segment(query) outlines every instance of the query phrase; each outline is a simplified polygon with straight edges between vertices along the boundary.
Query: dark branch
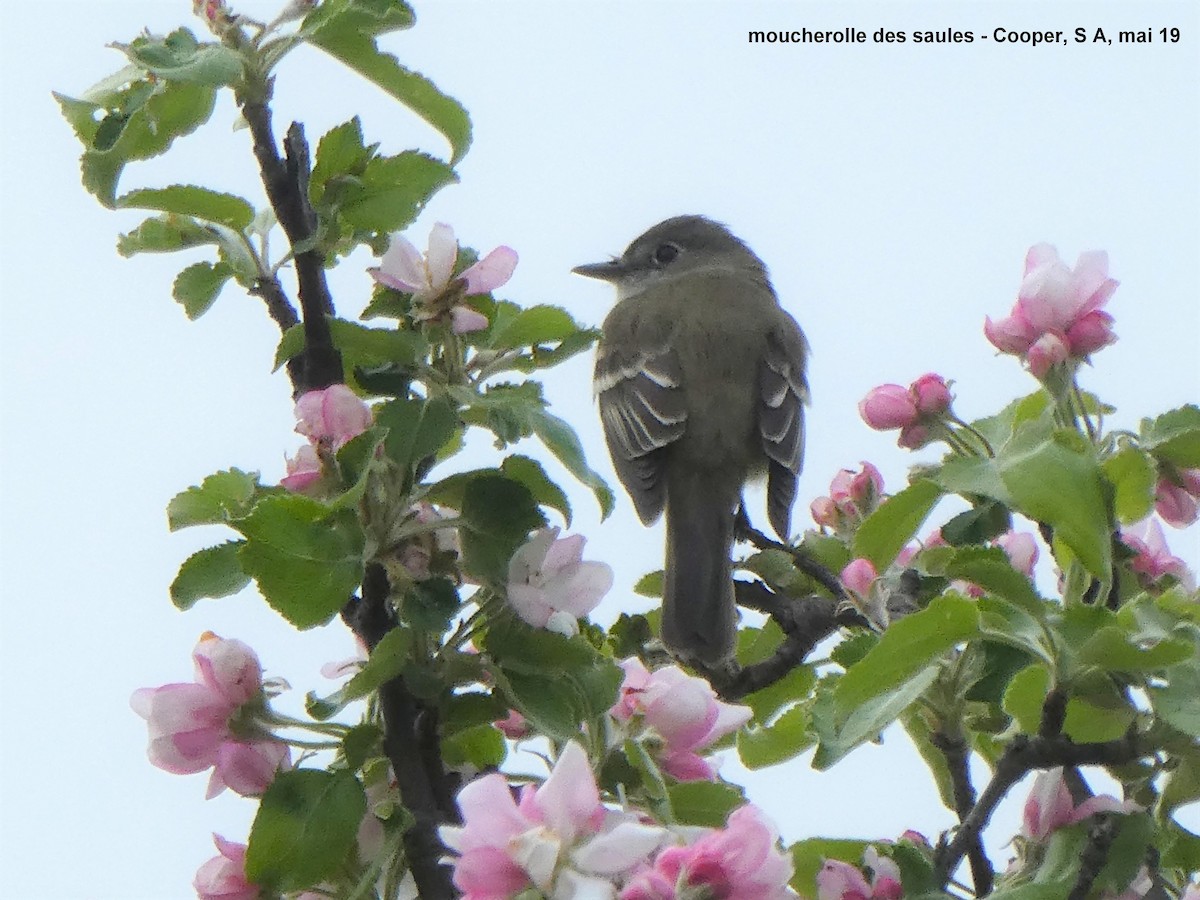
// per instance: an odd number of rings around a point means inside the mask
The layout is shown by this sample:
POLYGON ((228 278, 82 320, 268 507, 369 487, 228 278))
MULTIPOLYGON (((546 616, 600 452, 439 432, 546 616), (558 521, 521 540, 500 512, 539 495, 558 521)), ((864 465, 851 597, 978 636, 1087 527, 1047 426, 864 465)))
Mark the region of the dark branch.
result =
POLYGON ((1108 859, 1108 851, 1116 835, 1116 823, 1112 816, 1100 815, 1089 830, 1088 842, 1083 851, 1079 871, 1074 884, 1066 900, 1085 900, 1108 859))
POLYGON ((735 528, 738 539, 747 541, 760 550, 773 549, 788 553, 797 569, 815 580, 839 601, 849 600, 837 576, 819 562, 807 554, 802 548, 790 546, 770 538, 762 532, 752 527, 743 509, 739 507, 735 528))
MULTIPOLYGON (((411 693, 401 676, 380 686, 379 700, 384 722, 384 750, 391 763, 403 804, 415 820, 404 836, 406 857, 421 897, 436 900, 452 900, 455 896, 450 869, 439 861, 446 851, 437 834, 438 825, 455 820, 450 780, 443 767, 436 709, 425 704, 411 693)), ((378 564, 370 564, 365 574, 361 600, 352 600, 343 611, 343 618, 371 651, 396 624, 389 602, 390 587, 384 568, 378 564)))
MULTIPOLYGON (((309 150, 300 123, 293 123, 284 142, 285 157, 280 157, 273 133, 270 109, 265 99, 243 99, 242 110, 253 139, 253 147, 269 202, 292 247, 298 280, 301 315, 305 332, 305 348, 300 365, 291 368, 297 392, 321 388, 343 381, 341 358, 334 346, 328 320, 334 307, 326 282, 323 256, 315 245, 317 220, 308 200, 308 182, 311 169, 309 150)), ((283 291, 267 287, 264 295, 269 307, 283 298, 283 291)), ((282 321, 273 311, 272 316, 282 326, 282 321)), ((293 323, 296 315, 288 305, 293 323)))
POLYGON ((972 842, 978 839, 998 804, 1012 787, 1030 771, 1063 766, 1095 765, 1108 766, 1125 764, 1152 751, 1132 729, 1124 738, 1106 742, 1077 744, 1066 737, 1017 736, 998 761, 994 776, 956 832, 953 839, 939 848, 937 854, 936 879, 939 886, 943 886, 958 865, 972 842))
MULTIPOLYGON (((969 754, 967 745, 961 737, 954 737, 935 731, 931 736, 931 741, 943 755, 950 773, 956 813, 962 823, 976 805, 977 795, 969 775, 969 754)), ((967 853, 977 898, 990 894, 994 884, 994 869, 983 848, 980 835, 976 834, 967 846, 967 853)))

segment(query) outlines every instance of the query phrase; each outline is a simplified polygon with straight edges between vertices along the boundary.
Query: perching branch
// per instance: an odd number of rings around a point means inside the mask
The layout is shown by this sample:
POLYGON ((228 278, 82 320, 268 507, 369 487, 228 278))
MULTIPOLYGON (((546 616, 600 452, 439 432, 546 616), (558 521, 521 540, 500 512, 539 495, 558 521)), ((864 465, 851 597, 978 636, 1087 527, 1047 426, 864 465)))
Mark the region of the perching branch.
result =
MULTIPOLYGON (((930 735, 931 742, 943 755, 950 775, 954 798, 955 810, 961 822, 965 820, 976 805, 977 795, 969 773, 969 754, 967 745, 962 738, 935 732, 930 735)), ((995 871, 984 850, 980 835, 976 834, 966 850, 971 870, 976 896, 981 897, 990 893, 994 884, 995 871)))
MULTIPOLYGON (((402 677, 396 677, 379 687, 379 700, 384 722, 384 749, 396 778, 403 805, 415 820, 404 836, 405 854, 420 897, 435 900, 451 900, 455 897, 450 868, 439 862, 446 852, 437 833, 437 826, 456 819, 453 803, 454 787, 443 766, 437 711, 412 694, 402 677)), ((371 651, 396 624, 389 602, 390 587, 384 568, 377 563, 367 566, 361 599, 353 599, 342 612, 342 617, 371 651)))

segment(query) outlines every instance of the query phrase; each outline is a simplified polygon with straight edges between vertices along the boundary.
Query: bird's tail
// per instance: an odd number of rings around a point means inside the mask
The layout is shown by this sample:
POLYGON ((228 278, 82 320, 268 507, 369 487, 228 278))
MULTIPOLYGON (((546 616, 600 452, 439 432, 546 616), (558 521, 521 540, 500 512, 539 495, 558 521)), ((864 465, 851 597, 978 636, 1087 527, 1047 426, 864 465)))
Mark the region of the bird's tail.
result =
POLYGON ((735 637, 736 615, 730 559, 733 541, 734 514, 737 492, 715 483, 711 473, 677 461, 667 468, 666 528, 667 532, 662 637, 667 646, 682 659, 711 668, 732 659, 735 637))

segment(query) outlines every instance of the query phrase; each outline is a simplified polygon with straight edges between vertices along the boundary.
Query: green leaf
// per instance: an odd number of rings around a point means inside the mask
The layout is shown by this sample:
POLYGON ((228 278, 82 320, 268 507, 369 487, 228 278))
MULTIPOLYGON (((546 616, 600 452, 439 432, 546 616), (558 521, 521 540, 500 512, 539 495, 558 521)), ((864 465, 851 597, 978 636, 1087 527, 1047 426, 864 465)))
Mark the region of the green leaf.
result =
MULTIPOLYGON (((91 143, 87 145, 81 161, 83 185, 105 206, 115 208, 117 183, 124 168, 129 162, 154 157, 168 149, 175 139, 192 132, 210 117, 214 105, 215 89, 208 85, 175 81, 142 81, 131 83, 122 93, 118 110, 97 104, 93 108, 107 114, 94 133, 91 143)), ((64 105, 64 114, 78 119, 78 100, 68 113, 64 105)), ((60 105, 69 103, 69 98, 60 98, 60 105)))
MULTIPOLYGON (((887 692, 873 697, 851 711, 848 717, 842 720, 839 705, 835 703, 834 690, 822 684, 817 693, 812 708, 813 727, 819 738, 819 745, 812 761, 813 768, 822 771, 829 768, 864 741, 874 739, 928 689, 938 677, 940 665, 932 664, 887 692)), ((837 681, 835 677, 825 681, 837 681)))
POLYGON ((731 812, 746 803, 745 794, 736 787, 727 783, 703 781, 693 781, 670 785, 667 791, 676 822, 687 825, 719 828, 725 825, 731 812))
POLYGON ((222 44, 210 42, 199 43, 189 29, 181 28, 164 37, 143 34, 127 45, 113 45, 125 53, 132 63, 138 67, 168 81, 191 82, 216 88, 233 84, 243 76, 242 59, 236 51, 222 44))
POLYGON ((254 208, 242 197, 191 185, 175 185, 158 189, 139 189, 124 194, 115 201, 116 208, 132 208, 154 210, 221 224, 238 231, 242 231, 249 227, 254 217, 254 208))
POLYGON ((1152 686, 1148 688, 1152 706, 1156 714, 1173 727, 1200 740, 1200 705, 1195 701, 1200 695, 1200 665, 1194 663, 1172 667, 1168 674, 1168 680, 1166 686, 1152 686))
POLYGON ((1160 640, 1152 643, 1142 640, 1135 642, 1120 627, 1109 626, 1098 629, 1087 641, 1079 651, 1077 659, 1081 664, 1091 664, 1107 671, 1134 672, 1159 670, 1193 657, 1195 650, 1194 644, 1181 638, 1160 640))
POLYGON ((819 838, 811 838, 794 843, 789 849, 794 862, 794 874, 790 884, 802 897, 817 897, 816 877, 827 859, 834 859, 859 865, 868 842, 860 840, 819 838))
POLYGON ((1038 594, 1029 578, 1014 568, 1005 553, 998 548, 966 547, 957 550, 942 570, 937 572, 950 579, 963 579, 1008 602, 1037 618, 1041 618, 1044 613, 1044 601, 1038 594))
POLYGON ((447 164, 429 155, 413 151, 407 151, 396 156, 371 158, 356 185, 339 198, 337 208, 343 222, 358 232, 385 234, 402 230, 414 221, 430 198, 443 187, 458 181, 458 177, 447 164))
POLYGON ((545 408, 545 401, 542 395, 541 385, 536 382, 529 381, 519 384, 497 384, 486 387, 483 393, 463 388, 451 390, 452 397, 465 406, 463 413, 464 422, 489 429, 496 437, 495 445, 498 449, 533 434, 535 417, 545 408))
POLYGON ((1159 800, 1155 809, 1155 816, 1161 822, 1167 820, 1177 808, 1200 800, 1200 750, 1195 749, 1189 754, 1180 754, 1176 765, 1168 774, 1164 782, 1159 800))
POLYGON ((444 632, 461 605, 457 588, 453 582, 444 577, 431 577, 416 582, 404 598, 402 608, 403 619, 419 630, 439 635, 444 632))
POLYGON ((562 514, 566 528, 571 526, 571 507, 567 497, 560 487, 547 476, 544 469, 540 463, 522 455, 511 455, 501 463, 501 471, 505 476, 524 485, 538 503, 556 510, 562 514))
POLYGON ((878 644, 860 661, 848 670, 838 683, 836 700, 839 717, 843 722, 865 702, 893 689, 958 644, 979 634, 978 612, 973 601, 953 595, 945 595, 934 599, 927 608, 893 622, 883 634, 878 644))
POLYGON ((410 470, 429 457, 433 457, 453 435, 458 425, 458 416, 446 399, 396 399, 375 407, 375 424, 389 429, 384 444, 386 455, 403 471, 410 470))
POLYGON ((483 582, 504 583, 507 579, 508 564, 514 553, 528 538, 529 532, 544 525, 545 520, 534 497, 526 486, 503 476, 484 475, 473 479, 466 484, 460 513, 466 524, 460 531, 464 570, 483 582))
MULTIPOLYGON (((354 383, 355 370, 385 364, 393 364, 405 367, 413 367, 428 353, 428 345, 418 332, 389 328, 372 328, 342 319, 332 318, 329 323, 335 346, 342 354, 348 384, 354 383)), ((276 351, 274 366, 276 371, 291 358, 303 350, 305 338, 302 325, 295 325, 282 336, 276 351)))
POLYGON ((362 768, 371 757, 378 756, 382 751, 382 731, 376 724, 368 722, 359 724, 351 727, 342 740, 342 752, 349 770, 353 772, 362 768))
MULTIPOLYGON (((806 700, 810 697, 816 683, 816 674, 811 665, 798 665, 790 670, 787 675, 768 686, 752 693, 744 698, 744 703, 752 708, 754 715, 753 721, 759 724, 766 724, 777 713, 787 705, 806 700)), ((743 627, 742 632, 749 630, 743 627)))
POLYGON ((541 345, 534 345, 528 353, 519 354, 509 360, 505 368, 493 370, 498 371, 510 369, 526 373, 553 367, 566 360, 589 349, 599 340, 601 333, 598 329, 581 329, 568 335, 551 348, 541 345))
POLYGON ((249 514, 233 524, 248 540, 238 553, 244 571, 255 579, 267 603, 300 630, 306 629, 327 621, 343 607, 361 581, 363 572, 363 534, 354 511, 345 509, 330 513, 327 506, 300 495, 275 495, 261 499, 249 514))
POLYGON ((165 215, 146 219, 134 230, 120 236, 117 246, 118 253, 125 258, 139 253, 171 252, 216 243, 213 231, 190 218, 172 215, 165 215))
POLYGON ((258 473, 249 473, 236 469, 230 469, 207 476, 199 486, 194 486, 175 496, 167 506, 168 525, 172 532, 191 526, 209 524, 224 524, 247 514, 261 490, 258 473))
POLYGON ((1156 477, 1156 470, 1151 456, 1135 447, 1126 447, 1105 460, 1102 467, 1104 475, 1114 488, 1114 508, 1118 520, 1124 524, 1139 521, 1149 514, 1154 504, 1156 477))
POLYGON ((193 554, 184 562, 170 587, 170 596, 175 606, 181 610, 189 609, 201 598, 220 598, 236 594, 248 584, 250 579, 242 570, 238 562, 238 551, 244 542, 232 541, 213 547, 203 549, 193 554))
POLYGON ((405 3, 378 4, 369 0, 326 0, 305 19, 300 34, 310 42, 374 83, 414 112, 445 136, 452 148, 451 164, 459 162, 471 142, 471 126, 466 110, 456 101, 441 92, 426 78, 401 66, 393 55, 381 52, 376 46, 375 37, 381 33, 412 26, 412 12, 405 3))
POLYGON ((1111 576, 1111 541, 1110 516, 1099 467, 1093 449, 1076 432, 1063 430, 1031 444, 1017 442, 996 460, 1000 476, 1017 509, 1035 521, 1048 524, 1069 547, 1093 576, 1105 583, 1111 576))
POLYGON ((566 310, 555 306, 538 305, 522 309, 515 317, 497 325, 489 335, 486 346, 496 350, 512 349, 539 344, 563 341, 581 328, 566 310))
POLYGON ((319 720, 327 720, 353 701, 363 698, 376 691, 385 683, 400 675, 413 658, 413 635, 406 627, 395 627, 388 631, 376 646, 363 666, 342 688, 326 698, 318 698, 311 691, 306 698, 306 708, 310 715, 319 720))
POLYGON ((917 707, 912 707, 901 715, 900 720, 911 741, 929 770, 943 805, 951 811, 955 810, 953 780, 945 754, 933 741, 929 726, 917 707))
POLYGON ((1011 514, 1003 504, 991 499, 982 499, 970 509, 953 517, 939 528, 943 539, 952 546, 983 544, 1011 529, 1011 514))
POLYGON ((246 878, 266 891, 293 892, 311 887, 338 874, 354 844, 358 828, 366 809, 366 799, 362 786, 352 774, 313 769, 299 769, 278 774, 263 796, 251 829, 245 864, 246 878))
MULTIPOLYGON (((1081 680, 1072 685, 1072 695, 1068 701, 1063 733, 1078 742, 1098 742, 1117 739, 1123 735, 1136 715, 1106 677, 1081 680)), ((1005 693, 1002 705, 1004 711, 1015 719, 1023 731, 1033 734, 1039 730, 1043 706, 1050 687, 1050 673, 1044 665, 1032 665, 1013 676, 1005 693)))
POLYGON ((1158 458, 1184 468, 1200 467, 1200 406, 1189 404, 1163 414, 1154 419, 1143 419, 1141 423, 1141 446, 1158 458))
POLYGON ((360 177, 378 145, 374 143, 368 147, 364 143, 360 118, 356 116, 348 121, 331 129, 319 141, 315 160, 309 182, 310 199, 315 208, 320 205, 330 181, 348 176, 360 177))
POLYGON ((183 307, 188 318, 194 320, 198 318, 210 308, 233 273, 231 267, 224 263, 197 262, 181 271, 175 280, 172 291, 173 296, 183 307))
POLYGON ((853 546, 854 556, 869 559, 878 571, 883 571, 897 556, 902 548, 916 533, 942 495, 942 489, 932 481, 921 478, 897 494, 889 498, 862 523, 854 537, 853 546))
POLYGON ((491 724, 461 730, 444 738, 441 743, 442 754, 446 765, 456 767, 471 767, 478 770, 484 770, 497 767, 504 762, 508 751, 504 736, 500 730, 491 724))
POLYGON ((1049 665, 1055 665, 1055 649, 1045 627, 1039 621, 1039 615, 1028 613, 1021 607, 990 597, 982 597, 976 602, 979 610, 981 632, 986 637, 1027 652, 1041 659, 1049 665))
POLYGON ((545 410, 539 410, 533 420, 534 431, 541 441, 580 483, 591 489, 600 507, 602 520, 611 514, 615 502, 613 492, 602 478, 587 465, 583 448, 576 434, 568 423, 545 410))
POLYGON ((633 587, 633 592, 640 596, 652 598, 662 598, 664 588, 664 570, 657 571, 648 573, 639 578, 633 587))
POLYGON ((781 763, 793 758, 806 750, 814 744, 816 739, 809 729, 808 711, 803 706, 793 706, 769 724, 764 726, 748 726, 737 732, 737 748, 740 761, 749 769, 754 770, 781 763))

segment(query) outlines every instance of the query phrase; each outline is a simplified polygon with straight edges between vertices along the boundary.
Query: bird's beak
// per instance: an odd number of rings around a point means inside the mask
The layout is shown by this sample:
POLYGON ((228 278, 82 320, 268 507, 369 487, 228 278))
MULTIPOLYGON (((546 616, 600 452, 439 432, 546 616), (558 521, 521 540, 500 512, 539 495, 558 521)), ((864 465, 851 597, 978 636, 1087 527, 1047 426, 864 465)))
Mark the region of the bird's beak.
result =
POLYGON ((610 282, 616 281, 624 275, 625 271, 619 259, 615 259, 604 262, 587 264, 574 267, 571 271, 575 274, 610 282))

